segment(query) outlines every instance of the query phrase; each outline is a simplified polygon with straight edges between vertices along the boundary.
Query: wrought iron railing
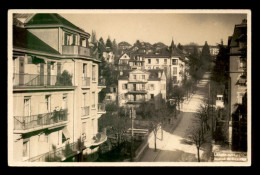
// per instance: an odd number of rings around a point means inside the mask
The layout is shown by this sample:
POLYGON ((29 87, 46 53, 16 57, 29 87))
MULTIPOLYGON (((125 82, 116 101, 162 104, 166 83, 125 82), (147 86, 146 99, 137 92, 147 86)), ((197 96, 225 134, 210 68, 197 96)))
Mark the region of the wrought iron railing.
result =
POLYGON ((77 154, 78 152, 76 151, 81 151, 83 145, 78 143, 79 142, 74 142, 59 148, 43 154, 30 158, 24 161, 27 162, 59 162, 65 160, 65 159, 73 156, 77 154))
POLYGON ((83 77, 82 80, 82 86, 90 86, 90 77, 83 77))
POLYGON ((61 122, 66 121, 68 120, 67 115, 67 109, 63 109, 65 110, 56 111, 48 113, 35 115, 29 116, 14 116, 14 130, 25 130, 35 128, 42 127, 53 124, 61 122))
POLYGON ((72 84, 71 80, 69 80, 60 76, 54 75, 48 75, 30 74, 15 74, 17 73, 13 74, 13 85, 16 86, 72 86, 72 84))
POLYGON ((84 106, 86 107, 82 107, 82 116, 89 116, 90 112, 90 106, 84 106))

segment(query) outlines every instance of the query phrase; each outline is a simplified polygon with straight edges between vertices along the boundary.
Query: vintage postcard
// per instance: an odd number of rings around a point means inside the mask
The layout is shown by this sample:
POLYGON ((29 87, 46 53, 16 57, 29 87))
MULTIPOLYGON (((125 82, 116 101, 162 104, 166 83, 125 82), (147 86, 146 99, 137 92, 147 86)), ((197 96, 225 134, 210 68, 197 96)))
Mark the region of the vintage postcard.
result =
POLYGON ((221 10, 176 10, 172 9, 160 10, 112 10, 68 10, 40 10, 26 9, 20 10, 10 9, 8 14, 8 166, 155 166, 251 166, 251 10, 221 10))

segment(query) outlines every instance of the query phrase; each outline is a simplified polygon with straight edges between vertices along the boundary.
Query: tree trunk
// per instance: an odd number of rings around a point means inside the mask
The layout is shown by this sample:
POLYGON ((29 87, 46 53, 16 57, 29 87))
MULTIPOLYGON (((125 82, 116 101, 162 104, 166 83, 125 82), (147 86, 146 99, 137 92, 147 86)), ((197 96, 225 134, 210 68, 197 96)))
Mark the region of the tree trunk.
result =
POLYGON ((199 163, 200 161, 200 154, 199 147, 197 147, 198 160, 199 163))
POLYGON ((161 124, 161 140, 163 140, 163 128, 161 124))

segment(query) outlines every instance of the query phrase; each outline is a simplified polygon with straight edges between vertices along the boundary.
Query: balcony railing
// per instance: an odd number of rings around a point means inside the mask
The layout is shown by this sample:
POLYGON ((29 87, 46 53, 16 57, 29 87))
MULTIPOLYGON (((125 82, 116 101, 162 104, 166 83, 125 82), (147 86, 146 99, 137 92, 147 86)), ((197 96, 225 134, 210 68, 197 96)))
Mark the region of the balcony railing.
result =
POLYGON ((87 116, 89 116, 90 112, 90 106, 84 106, 86 107, 82 107, 82 117, 87 116))
POLYGON ((47 75, 29 74, 13 74, 13 85, 16 86, 72 86, 72 84, 71 80, 66 79, 60 76, 54 75, 47 75))
POLYGON ((98 112, 101 113, 105 113, 106 112, 105 108, 105 104, 103 103, 99 103, 98 106, 98 112))
POLYGON ((95 134, 92 139, 91 142, 92 147, 94 145, 98 145, 106 141, 107 140, 107 136, 105 132, 100 132, 96 134, 95 134))
POLYGON ((65 146, 61 147, 57 149, 40 155, 30 158, 24 161, 27 162, 59 162, 65 160, 65 159, 75 155, 79 153, 78 152, 79 150, 80 152, 83 147, 83 144, 79 144, 78 142, 74 142, 74 143, 69 144, 65 146))
POLYGON ((90 86, 90 77, 83 77, 82 80, 82 86, 90 86))
POLYGON ((41 128, 45 126, 62 122, 67 121, 67 109, 64 110, 56 111, 49 113, 35 115, 29 116, 14 116, 14 130, 24 130, 36 128, 41 128))
POLYGON ((73 55, 86 56, 90 56, 90 49, 82 46, 72 45, 63 45, 62 47, 62 51, 64 55, 73 55))

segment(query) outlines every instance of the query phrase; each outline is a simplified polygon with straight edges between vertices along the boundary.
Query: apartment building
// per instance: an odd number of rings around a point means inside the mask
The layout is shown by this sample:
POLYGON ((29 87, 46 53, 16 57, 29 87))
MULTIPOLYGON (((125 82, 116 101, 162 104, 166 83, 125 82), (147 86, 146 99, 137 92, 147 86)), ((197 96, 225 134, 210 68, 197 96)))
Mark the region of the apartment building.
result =
POLYGON ((164 48, 162 49, 158 52, 154 54, 146 55, 145 58, 145 69, 163 69, 166 74, 167 78, 171 78, 172 79, 174 84, 179 86, 187 73, 186 68, 187 70, 187 65, 184 63, 188 60, 187 59, 181 51, 175 46, 173 40, 169 48, 164 48))
POLYGON ((65 161, 72 157, 74 161, 81 161, 74 157, 82 154, 86 157, 97 151, 99 145, 103 143, 107 139, 105 133, 98 133, 98 118, 105 113, 105 109, 104 105, 98 103, 98 94, 105 86, 99 84, 98 68, 99 60, 90 57, 90 50, 88 44, 89 34, 57 14, 32 14, 24 23, 24 27, 13 26, 13 114, 12 118, 13 128, 13 160, 19 162, 24 161, 28 162, 43 161, 65 161), (94 150, 89 148, 94 146, 94 150))
POLYGON ((162 99, 166 99, 166 76, 163 70, 151 70, 138 69, 134 70, 128 70, 122 71, 120 72, 120 76, 118 82, 118 102, 119 106, 136 107, 140 105, 141 103, 149 101, 150 102, 155 104, 155 107, 158 107, 159 104, 162 99))
POLYGON ((233 150, 240 150, 247 151, 247 112, 246 108, 247 98, 246 96, 247 92, 247 21, 243 20, 241 24, 235 25, 233 35, 229 39, 228 47, 230 48, 229 67, 229 77, 230 75, 229 84, 229 96, 228 103, 229 101, 230 124, 230 141, 233 150))

